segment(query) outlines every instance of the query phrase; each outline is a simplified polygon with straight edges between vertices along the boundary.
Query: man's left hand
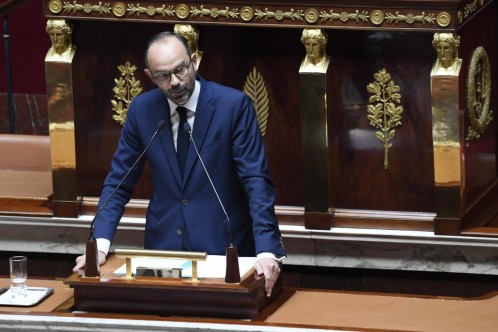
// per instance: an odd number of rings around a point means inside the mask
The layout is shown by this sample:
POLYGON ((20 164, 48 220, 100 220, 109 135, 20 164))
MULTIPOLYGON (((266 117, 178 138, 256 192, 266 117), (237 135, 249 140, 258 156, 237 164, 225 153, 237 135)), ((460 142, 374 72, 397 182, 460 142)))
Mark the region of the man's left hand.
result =
POLYGON ((280 273, 280 268, 278 263, 275 259, 269 258, 263 258, 256 261, 255 268, 258 276, 264 276, 265 280, 265 290, 267 294, 267 297, 270 297, 273 288, 277 280, 280 273))

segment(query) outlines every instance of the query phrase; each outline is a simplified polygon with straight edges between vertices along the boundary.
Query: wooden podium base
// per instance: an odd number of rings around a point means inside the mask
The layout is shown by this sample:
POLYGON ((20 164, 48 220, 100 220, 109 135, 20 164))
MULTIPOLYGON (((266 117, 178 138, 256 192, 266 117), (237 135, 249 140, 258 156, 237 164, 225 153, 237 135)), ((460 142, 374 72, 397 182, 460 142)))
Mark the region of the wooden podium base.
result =
POLYGON ((102 274, 100 278, 89 278, 75 273, 63 282, 74 289, 74 310, 80 311, 118 313, 143 314, 166 316, 185 316, 251 319, 257 317, 260 311, 276 297, 281 292, 281 282, 277 283, 270 298, 266 297, 264 286, 264 278, 258 279, 253 269, 242 277, 240 283, 231 284, 225 283, 223 279, 212 279, 208 278, 193 282, 188 279, 145 277, 137 277, 133 279, 127 279, 123 276, 116 276, 112 273, 124 263, 124 259, 110 257, 106 264, 101 267, 102 274))

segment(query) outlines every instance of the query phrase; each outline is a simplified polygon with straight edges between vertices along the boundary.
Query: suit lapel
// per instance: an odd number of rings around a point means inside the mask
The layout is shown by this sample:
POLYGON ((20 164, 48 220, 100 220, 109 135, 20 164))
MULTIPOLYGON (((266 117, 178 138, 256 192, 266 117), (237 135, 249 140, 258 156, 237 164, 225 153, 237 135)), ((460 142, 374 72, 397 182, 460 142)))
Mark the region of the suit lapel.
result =
MULTIPOLYGON (((209 87, 209 83, 200 77, 201 89, 195 115, 195 119, 194 128, 192 133, 194 142, 200 152, 202 150, 202 146, 208 129, 215 112, 215 109, 211 102, 212 98, 209 87)), ((193 166, 198 158, 193 144, 190 144, 186 165, 184 180, 188 179, 193 166)))
POLYGON ((165 127, 159 134, 159 138, 161 142, 161 146, 166 157, 167 164, 168 164, 179 186, 182 186, 182 177, 180 173, 180 169, 177 161, 177 157, 176 152, 173 141, 173 137, 171 125, 171 115, 169 105, 166 98, 161 93, 161 97, 158 103, 158 107, 160 114, 164 114, 166 111, 166 122, 165 127))

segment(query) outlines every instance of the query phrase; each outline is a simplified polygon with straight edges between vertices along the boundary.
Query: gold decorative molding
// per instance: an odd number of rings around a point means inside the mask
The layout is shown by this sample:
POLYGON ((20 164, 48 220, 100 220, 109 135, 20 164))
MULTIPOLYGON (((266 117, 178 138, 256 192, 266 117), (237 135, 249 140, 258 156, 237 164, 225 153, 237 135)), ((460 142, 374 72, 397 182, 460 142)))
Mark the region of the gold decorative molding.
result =
POLYGON ((490 109, 491 87, 491 75, 489 59, 487 53, 484 48, 481 46, 475 49, 472 55, 468 71, 467 84, 467 105, 470 123, 466 139, 467 145, 471 141, 479 138, 483 133, 492 119, 492 112, 490 109))
POLYGON ((137 15, 146 14, 149 16, 153 16, 157 14, 158 14, 164 17, 165 16, 173 16, 175 15, 175 11, 173 6, 169 6, 167 7, 163 5, 159 7, 149 6, 146 7, 138 5, 129 4, 128 7, 127 12, 131 15, 137 15))
POLYGON ((404 22, 410 24, 419 23, 426 24, 426 23, 430 24, 434 24, 435 22, 435 17, 434 13, 430 13, 426 15, 424 11, 420 15, 416 15, 411 13, 406 14, 401 14, 397 11, 395 14, 387 13, 385 17, 387 23, 393 23, 397 24, 400 22, 404 22))
POLYGON ((256 9, 255 11, 255 15, 257 19, 265 19, 272 18, 278 20, 276 21, 281 21, 284 19, 288 19, 302 21, 304 17, 305 14, 304 14, 303 10, 294 10, 292 7, 290 10, 286 11, 279 10, 273 11, 269 11, 266 7, 264 10, 256 9))
POLYGON ((182 19, 186 19, 188 17, 189 13, 189 8, 187 5, 183 4, 179 4, 175 9, 176 14, 178 18, 182 19))
MULTIPOLYGON (((303 3, 296 4, 292 6, 284 4, 268 4, 263 7, 249 3, 238 6, 229 7, 220 3, 204 4, 200 2, 181 3, 152 1, 134 2, 130 1, 106 2, 91 0, 84 2, 76 0, 71 1, 49 0, 47 8, 53 14, 85 17, 93 15, 108 16, 121 19, 133 19, 137 16, 145 15, 145 19, 155 19, 188 20, 194 23, 198 20, 215 22, 221 18, 241 22, 250 22, 265 25, 282 24, 303 26, 303 24, 315 25, 325 28, 329 26, 350 25, 357 27, 374 27, 382 24, 389 25, 394 29, 408 25, 432 25, 436 23, 440 28, 456 28, 451 18, 455 13, 449 8, 433 12, 428 8, 408 8, 392 13, 381 5, 378 9, 334 7, 325 5, 310 7, 303 3), (414 14, 414 10, 420 10, 422 14, 414 14)), ((477 8, 482 7, 483 0, 475 0, 459 10, 458 18, 470 15, 477 8)))
POLYGON ((388 165, 388 151, 392 146, 391 142, 395 135, 395 128, 402 125, 401 120, 401 115, 403 112, 403 107, 399 105, 401 101, 400 87, 391 80, 391 76, 384 67, 374 75, 375 81, 367 85, 367 91, 371 94, 367 108, 367 117, 371 126, 380 130, 376 132, 376 137, 384 144, 384 167, 387 171, 388 165))
POLYGON ((116 2, 118 3, 113 4, 112 9, 112 13, 117 17, 123 17, 126 13, 126 5, 120 2, 116 2))
POLYGON ((248 22, 252 20, 254 16, 254 11, 251 7, 247 6, 246 6, 242 8, 240 12, 241 18, 243 21, 248 22))
POLYGON ((370 20, 372 24, 377 25, 379 25, 383 23, 385 18, 383 11, 379 10, 373 10, 370 16, 370 20))
POLYGON ((305 21, 311 24, 315 23, 318 21, 319 15, 317 10, 313 8, 310 8, 305 11, 305 21))
POLYGON ((213 18, 215 19, 221 16, 222 17, 228 18, 235 19, 239 17, 239 13, 237 8, 231 10, 228 6, 224 9, 219 9, 215 7, 210 9, 204 8, 204 5, 201 5, 199 9, 197 7, 193 7, 190 11, 191 16, 195 18, 196 17, 198 16, 203 17, 204 15, 208 15, 213 18))
POLYGON ((437 24, 441 27, 446 27, 450 25, 451 21, 451 17, 449 13, 445 12, 442 12, 437 15, 436 20, 437 24))
POLYGON ((62 2, 59 0, 51 0, 48 5, 49 10, 53 13, 55 14, 59 14, 62 10, 63 9, 62 2))
POLYGON ((360 10, 356 10, 355 12, 351 13, 346 12, 336 13, 335 14, 333 10, 331 10, 327 13, 326 11, 321 11, 320 17, 322 22, 328 21, 332 22, 334 20, 339 20, 343 23, 345 23, 351 20, 353 20, 357 22, 361 21, 366 22, 368 21, 369 16, 367 11, 362 11, 360 14, 360 10))
POLYGON ((267 123, 269 112, 269 101, 267 89, 265 83, 261 74, 257 70, 255 66, 252 71, 248 76, 245 83, 244 88, 244 93, 250 97, 253 102, 257 117, 257 119, 262 135, 265 136, 267 127, 267 123))
POLYGON ((93 12, 96 12, 100 14, 110 14, 111 12, 111 7, 109 3, 106 3, 98 2, 98 4, 92 4, 88 3, 80 4, 76 1, 73 1, 72 3, 65 1, 67 2, 64 2, 63 8, 65 12, 70 12, 77 13, 75 12, 83 11, 85 14, 89 14, 93 12))
POLYGON ((141 82, 135 78, 134 73, 138 67, 132 65, 127 61, 124 65, 120 65, 117 67, 121 74, 119 78, 115 79, 115 86, 113 89, 115 99, 111 100, 112 108, 115 113, 113 119, 122 126, 126 120, 127 112, 132 99, 142 92, 141 82))

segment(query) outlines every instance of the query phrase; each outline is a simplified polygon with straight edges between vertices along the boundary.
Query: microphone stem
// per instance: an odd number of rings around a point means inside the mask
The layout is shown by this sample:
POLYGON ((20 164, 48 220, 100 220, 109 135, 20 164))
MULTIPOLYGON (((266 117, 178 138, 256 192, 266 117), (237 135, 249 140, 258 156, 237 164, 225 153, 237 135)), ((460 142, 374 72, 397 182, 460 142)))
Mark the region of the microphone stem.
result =
POLYGON ((231 225, 229 217, 219 196, 215 186, 214 185, 205 165, 200 155, 192 136, 191 130, 187 130, 189 134, 191 140, 193 144, 192 144, 195 150, 199 160, 212 187, 215 194, 224 213, 227 219, 228 226, 229 230, 229 239, 230 247, 233 247, 233 242, 231 229, 231 225))
POLYGON ((160 122, 157 129, 156 130, 145 148, 141 153, 134 163, 129 169, 115 188, 112 193, 108 196, 106 200, 98 210, 91 223, 90 230, 90 239, 94 239, 93 233, 94 231, 94 226, 96 218, 98 217, 101 212, 106 206, 110 200, 115 194, 116 192, 121 186, 130 173, 135 167, 140 160, 149 148, 154 139, 158 133, 162 128, 164 124, 160 122))

